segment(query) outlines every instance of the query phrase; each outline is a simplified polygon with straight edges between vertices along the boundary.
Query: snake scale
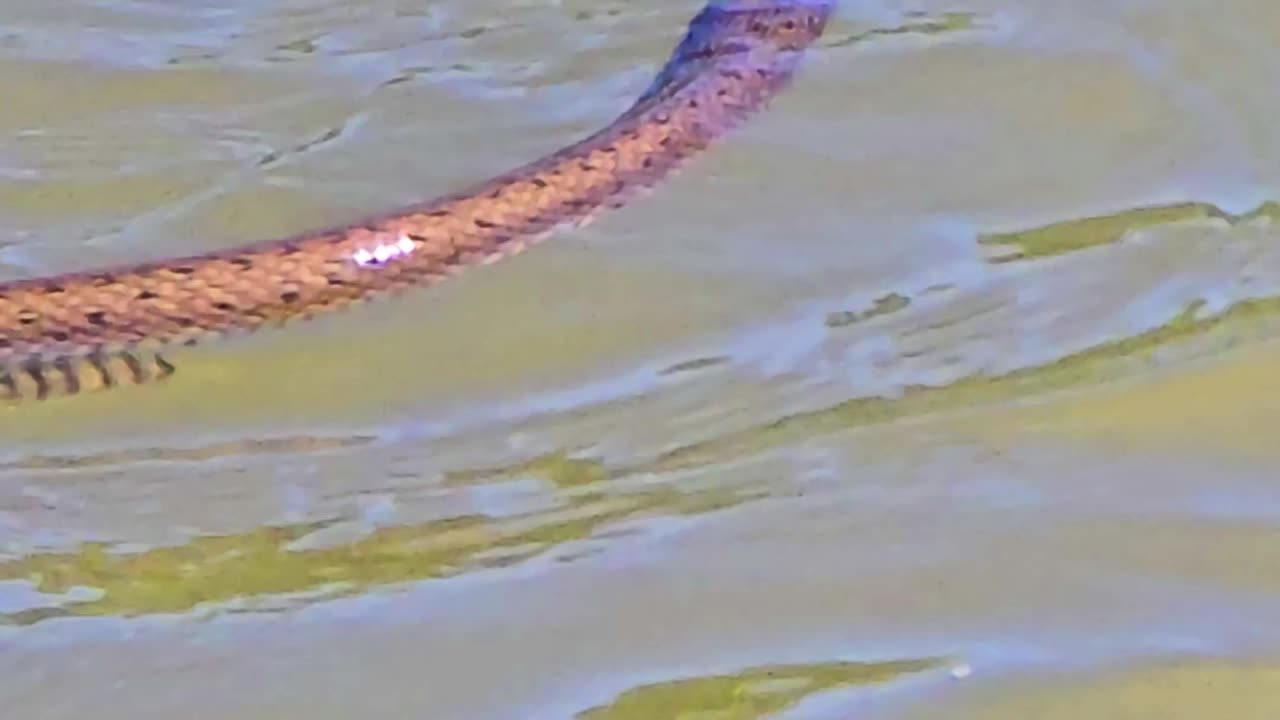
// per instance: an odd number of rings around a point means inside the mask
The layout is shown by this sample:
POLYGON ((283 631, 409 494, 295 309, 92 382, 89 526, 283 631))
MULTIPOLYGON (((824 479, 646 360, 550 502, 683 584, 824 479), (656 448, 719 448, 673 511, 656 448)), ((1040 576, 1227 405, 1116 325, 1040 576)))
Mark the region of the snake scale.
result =
POLYGON ((652 187, 768 103, 790 81, 805 50, 825 31, 834 0, 713 0, 695 16, 667 62, 641 96, 608 126, 565 148, 466 190, 343 226, 191 256, 0 283, 0 399, 11 403, 163 379, 175 371, 160 350, 331 312, 361 301, 440 282, 469 266, 487 264, 522 251, 560 228, 581 226, 606 209, 617 208, 652 187))

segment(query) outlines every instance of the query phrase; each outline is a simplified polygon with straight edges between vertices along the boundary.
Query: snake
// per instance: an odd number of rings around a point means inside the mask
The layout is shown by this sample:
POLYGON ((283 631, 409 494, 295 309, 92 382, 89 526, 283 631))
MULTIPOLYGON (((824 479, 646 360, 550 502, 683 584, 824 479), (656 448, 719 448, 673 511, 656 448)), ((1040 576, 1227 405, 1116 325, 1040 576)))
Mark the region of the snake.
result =
POLYGON ((821 37, 833 11, 834 0, 712 0, 691 19, 681 40, 640 96, 608 125, 584 138, 515 169, 451 194, 335 227, 186 256, 0 282, 0 401, 11 404, 164 380, 176 370, 164 354, 169 349, 336 312, 362 302, 437 284, 469 267, 489 264, 524 251, 559 231, 579 227, 649 191, 771 102, 791 81, 805 52, 821 37))

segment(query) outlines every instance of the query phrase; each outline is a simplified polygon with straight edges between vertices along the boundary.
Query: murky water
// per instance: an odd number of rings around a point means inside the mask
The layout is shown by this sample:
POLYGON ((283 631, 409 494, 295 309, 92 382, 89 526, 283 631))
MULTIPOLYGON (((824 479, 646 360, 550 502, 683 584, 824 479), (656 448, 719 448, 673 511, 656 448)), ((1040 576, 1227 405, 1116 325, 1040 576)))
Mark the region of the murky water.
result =
MULTIPOLYGON (((1270 396, 1280 359, 1280 91, 1280 6, 1267 0, 846 2, 796 87, 765 115, 651 198, 529 254, 407 299, 304 326, 174 355, 180 373, 166 384, 3 411, 0 431, 0 698, 13 718, 842 718, 1270 718, 1280 712, 1280 464, 1280 402, 1270 396)), ((0 271, 11 277, 187 252, 297 232, 445 192, 549 151, 606 122, 645 86, 700 2, 275 0, 225 2, 22 1, 0 8, 0 271)))

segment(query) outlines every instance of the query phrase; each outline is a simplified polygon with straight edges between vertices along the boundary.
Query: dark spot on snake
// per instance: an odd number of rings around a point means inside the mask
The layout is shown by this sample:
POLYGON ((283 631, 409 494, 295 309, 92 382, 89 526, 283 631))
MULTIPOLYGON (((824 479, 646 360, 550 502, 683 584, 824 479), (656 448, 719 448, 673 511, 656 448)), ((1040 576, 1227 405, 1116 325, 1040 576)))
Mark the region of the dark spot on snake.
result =
POLYGON ((548 187, 548 183, 540 178, 534 177, 536 178, 532 178, 530 182, 534 185, 539 188, 544 188, 548 187))
POLYGON ((239 266, 245 269, 249 269, 253 267, 254 263, 251 259, 244 257, 236 257, 229 259, 231 263, 239 266))
POLYGON ((792 30, 796 29, 797 25, 794 20, 788 20, 783 23, 783 28, 787 30, 792 30))
POLYGON ((195 320, 189 317, 181 316, 170 317, 171 321, 184 328, 188 328, 192 327, 196 324, 195 320))
POLYGON ((131 353, 126 352, 121 354, 121 358, 132 376, 135 383, 142 383, 145 379, 145 373, 140 361, 131 353))
POLYGON ((580 161, 579 166, 580 169, 585 172, 593 172, 597 170, 596 166, 586 161, 580 161))
POLYGON ((687 104, 688 109, 698 109, 700 105, 696 98, 691 98, 687 104))
POLYGON ((38 314, 27 312, 19 313, 18 319, 21 324, 28 325, 35 323, 38 319, 38 314))
POLYGON ((348 284, 342 279, 334 276, 330 276, 326 278, 327 283, 331 286, 338 287, 346 286, 348 284))
POLYGON ((103 311, 90 311, 85 314, 86 320, 90 323, 97 326, 106 326, 106 313, 103 311))
POLYGON ((160 297, 152 291, 148 290, 143 290, 137 294, 136 299, 141 300, 152 300, 160 297))
POLYGON ((190 275, 194 273, 195 269, 191 267, 187 266, 177 266, 169 268, 171 273, 182 275, 190 275))
POLYGON ((473 219, 473 223, 477 228, 484 229, 492 229, 498 226, 497 224, 480 218, 473 219))
POLYGON ((225 302, 218 302, 213 305, 215 309, 226 312, 233 312, 237 309, 235 305, 225 302))
POLYGON ((7 399, 19 399, 20 393, 16 383, 10 372, 5 372, 0 375, 0 383, 5 389, 7 399))
POLYGON ((157 379, 163 379, 173 375, 175 371, 175 367, 162 356, 158 354, 154 356, 154 361, 160 372, 157 379))
POLYGON ((79 375, 69 358, 63 357, 55 361, 54 366, 64 378, 64 386, 67 394, 72 395, 79 393, 81 388, 81 384, 79 375))
POLYGON ((0 349, 7 349, 12 347, 12 343, 9 339, 0 337, 0 349))
POLYGON ((104 387, 109 389, 117 383, 115 378, 105 363, 105 359, 99 352, 86 357, 88 363, 98 372, 104 387))
POLYGON ((91 276, 91 281, 93 285, 98 287, 108 285, 114 284, 117 280, 114 274, 108 273, 101 273, 91 276))
POLYGON ((57 283, 48 283, 42 286, 42 290, 46 293, 51 294, 57 294, 65 292, 65 288, 57 283))
POLYGON ((642 167, 645 169, 651 169, 654 167, 655 163, 654 159, 651 157, 645 157, 642 161, 642 167))
POLYGON ((301 249, 297 243, 291 242, 284 242, 279 247, 280 255, 292 255, 298 253, 301 249))
POLYGON ((32 358, 25 363, 22 369, 36 384, 36 400, 43 400, 47 398, 49 393, 49 385, 44 373, 44 367, 38 358, 32 358))
POLYGON ((288 304, 296 302, 300 298, 300 294, 295 291, 284 291, 280 296, 281 301, 288 304))
POLYGON ((49 332, 49 336, 54 340, 60 342, 64 342, 68 340, 70 336, 67 332, 58 330, 49 332))
POLYGON ((427 216, 437 218, 450 216, 452 213, 448 210, 436 210, 428 213, 427 212, 427 216))

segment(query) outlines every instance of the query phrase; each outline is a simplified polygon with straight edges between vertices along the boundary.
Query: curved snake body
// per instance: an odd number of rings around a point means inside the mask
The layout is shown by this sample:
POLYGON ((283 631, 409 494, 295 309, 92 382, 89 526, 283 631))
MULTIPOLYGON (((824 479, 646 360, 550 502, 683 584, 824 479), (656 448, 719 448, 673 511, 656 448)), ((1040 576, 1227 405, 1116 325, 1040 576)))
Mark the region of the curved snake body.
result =
POLYGON ((0 283, 0 399, 15 401, 166 378, 174 369, 157 350, 334 311, 366 299, 439 282, 470 266, 489 263, 519 252, 561 228, 580 225, 650 188, 766 104, 788 83, 803 52, 822 34, 833 7, 828 0, 729 0, 711 2, 691 22, 685 36, 648 89, 610 125, 573 145, 466 190, 341 227, 197 255, 105 269, 0 283))

